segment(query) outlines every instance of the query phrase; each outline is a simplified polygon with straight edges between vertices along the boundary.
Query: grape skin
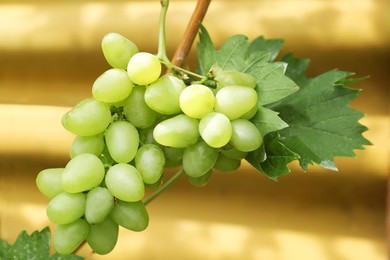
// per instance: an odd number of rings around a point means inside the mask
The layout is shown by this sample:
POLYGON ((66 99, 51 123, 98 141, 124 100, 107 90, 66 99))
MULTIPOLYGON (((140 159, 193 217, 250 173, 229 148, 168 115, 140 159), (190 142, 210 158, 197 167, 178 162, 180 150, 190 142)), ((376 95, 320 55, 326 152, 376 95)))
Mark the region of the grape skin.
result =
POLYGON ((215 98, 213 92, 207 87, 203 85, 199 84, 195 84, 189 86, 182 91, 180 95, 180 107, 183 112, 187 115, 191 117, 200 119, 201 118, 212 111, 214 107, 215 102, 215 98))
POLYGON ((161 69, 161 64, 158 58, 154 55, 149 53, 144 52, 140 52, 133 55, 130 59, 127 68, 127 72, 129 77, 132 82, 138 85, 148 85, 152 83, 158 79, 161 73, 162 67, 161 69))

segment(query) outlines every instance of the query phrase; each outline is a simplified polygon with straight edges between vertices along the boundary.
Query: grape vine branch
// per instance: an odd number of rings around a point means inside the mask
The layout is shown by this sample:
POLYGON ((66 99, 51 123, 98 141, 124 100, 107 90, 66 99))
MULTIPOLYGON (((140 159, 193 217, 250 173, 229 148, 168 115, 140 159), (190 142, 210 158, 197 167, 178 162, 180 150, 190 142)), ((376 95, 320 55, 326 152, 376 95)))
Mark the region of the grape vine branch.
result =
MULTIPOLYGON (((211 0, 199 0, 188 24, 182 40, 177 48, 171 61, 169 61, 166 50, 166 32, 165 27, 166 15, 169 5, 169 0, 161 0, 161 8, 159 26, 159 34, 158 53, 157 55, 159 58, 169 70, 179 70, 185 73, 198 78, 203 78, 203 76, 197 74, 186 70, 181 67, 183 64, 190 51, 196 36, 199 30, 200 25, 204 18, 211 0)), ((144 201, 145 206, 151 202, 169 187, 185 173, 183 168, 171 177, 160 187, 155 191, 146 199, 144 201)))

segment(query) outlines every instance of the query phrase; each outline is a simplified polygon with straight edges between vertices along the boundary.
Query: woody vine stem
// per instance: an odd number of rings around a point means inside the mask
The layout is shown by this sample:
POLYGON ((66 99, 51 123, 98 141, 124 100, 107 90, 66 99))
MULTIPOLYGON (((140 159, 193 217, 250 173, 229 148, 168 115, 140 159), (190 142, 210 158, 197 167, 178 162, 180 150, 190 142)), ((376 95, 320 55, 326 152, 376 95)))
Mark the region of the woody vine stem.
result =
MULTIPOLYGON (((198 0, 197 5, 193 13, 185 32, 182 40, 176 50, 171 62, 169 59, 166 50, 166 37, 165 24, 166 16, 169 5, 169 0, 161 0, 161 7, 159 25, 159 34, 158 53, 157 55, 161 62, 171 71, 179 72, 199 78, 203 78, 204 77, 190 71, 186 70, 181 67, 189 53, 192 45, 194 41, 200 25, 204 18, 211 0, 198 0)), ((181 169, 169 179, 160 187, 146 199, 144 200, 144 204, 147 205, 162 193, 184 174, 184 170, 181 169)))

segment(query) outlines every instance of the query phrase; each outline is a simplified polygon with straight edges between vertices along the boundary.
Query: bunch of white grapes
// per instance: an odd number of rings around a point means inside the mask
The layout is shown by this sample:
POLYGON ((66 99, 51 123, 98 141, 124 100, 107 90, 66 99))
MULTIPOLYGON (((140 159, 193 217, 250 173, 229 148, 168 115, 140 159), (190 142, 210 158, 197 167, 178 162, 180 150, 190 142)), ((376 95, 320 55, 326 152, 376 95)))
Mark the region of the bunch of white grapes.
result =
POLYGON ((70 149, 70 160, 64 168, 45 169, 38 174, 36 181, 39 190, 50 200, 47 207, 47 215, 50 221, 58 225, 54 237, 54 247, 59 254, 70 254, 86 241, 97 254, 106 254, 113 250, 117 241, 119 225, 133 231, 143 231, 148 225, 149 217, 143 202, 146 188, 155 188, 160 185, 165 168, 182 166, 191 183, 196 186, 203 186, 208 182, 213 168, 222 171, 234 171, 240 166, 241 160, 251 151, 258 149, 262 143, 262 137, 256 126, 249 121, 257 111, 256 79, 242 72, 214 70, 216 86, 215 90, 196 82, 188 86, 174 74, 162 74, 162 64, 156 55, 139 51, 134 43, 116 32, 105 35, 102 41, 102 50, 107 61, 112 67, 97 78, 92 87, 92 97, 82 101, 62 117, 63 127, 76 135, 70 149))

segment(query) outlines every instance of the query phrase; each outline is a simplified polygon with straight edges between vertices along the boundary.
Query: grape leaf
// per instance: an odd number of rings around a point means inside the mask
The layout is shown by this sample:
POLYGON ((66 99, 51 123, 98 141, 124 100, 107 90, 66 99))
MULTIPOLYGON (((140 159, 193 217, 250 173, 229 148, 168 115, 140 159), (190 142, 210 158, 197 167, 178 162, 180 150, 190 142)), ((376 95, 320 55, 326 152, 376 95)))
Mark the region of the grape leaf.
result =
POLYGON ((274 60, 276 58, 280 51, 284 43, 284 39, 266 39, 262 36, 261 36, 257 38, 250 44, 248 51, 249 53, 256 52, 259 50, 262 50, 270 53, 270 60, 274 60))
POLYGON ((199 36, 200 41, 197 45, 197 50, 199 58, 199 67, 198 69, 200 74, 205 75, 206 75, 215 62, 216 60, 216 51, 212 42, 210 36, 204 26, 202 24, 200 25, 199 36))
POLYGON ((259 106, 256 114, 251 120, 252 123, 256 125, 260 132, 262 136, 264 136, 271 132, 273 132, 288 127, 288 124, 283 121, 278 115, 278 112, 276 112, 270 109, 260 106, 259 106))
POLYGON ((301 82, 299 91, 280 102, 271 106, 272 109, 279 112, 281 118, 290 126, 279 131, 283 143, 288 148, 300 155, 299 161, 302 168, 306 171, 309 164, 315 163, 327 168, 335 170, 337 169, 334 162, 334 157, 342 156, 355 157, 353 150, 358 149, 363 149, 363 146, 372 144, 361 135, 368 129, 357 121, 365 115, 361 112, 348 107, 349 103, 360 94, 360 90, 348 88, 344 85, 350 80, 347 80, 353 73, 336 70, 330 71, 311 79, 305 77, 307 61, 293 60, 290 54, 284 61, 294 61, 289 63, 286 74, 292 76, 297 81, 301 82))
POLYGON ((80 260, 84 258, 74 255, 69 255, 63 256, 56 253, 50 256, 50 229, 47 227, 39 231, 35 231, 29 236, 25 230, 21 232, 13 245, 9 244, 4 240, 0 239, 0 259, 29 259, 44 260, 48 259, 53 260, 80 260))
POLYGON ((275 181, 279 177, 284 175, 290 172, 288 164, 293 161, 299 159, 299 155, 288 149, 280 140, 280 137, 277 133, 275 136, 269 135, 265 136, 264 141, 264 146, 257 150, 248 154, 246 160, 254 167, 275 181), (263 157, 265 153, 266 157, 263 157))

